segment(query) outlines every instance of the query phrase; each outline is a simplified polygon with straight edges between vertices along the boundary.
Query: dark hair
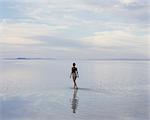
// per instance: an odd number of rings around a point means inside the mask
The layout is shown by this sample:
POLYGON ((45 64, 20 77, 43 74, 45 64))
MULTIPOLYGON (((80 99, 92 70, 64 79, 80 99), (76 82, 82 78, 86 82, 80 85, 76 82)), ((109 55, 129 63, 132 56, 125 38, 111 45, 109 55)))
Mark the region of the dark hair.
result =
POLYGON ((77 64, 73 63, 73 67, 74 66, 77 64))

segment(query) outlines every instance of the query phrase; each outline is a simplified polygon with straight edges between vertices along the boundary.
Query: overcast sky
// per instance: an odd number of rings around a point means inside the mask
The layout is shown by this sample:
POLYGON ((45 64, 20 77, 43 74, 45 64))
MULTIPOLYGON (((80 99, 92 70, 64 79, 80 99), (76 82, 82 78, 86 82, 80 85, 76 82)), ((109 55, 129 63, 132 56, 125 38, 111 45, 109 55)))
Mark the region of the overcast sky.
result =
POLYGON ((150 2, 147 0, 0 0, 0 37, 1 57, 47 57, 70 58, 135 58, 139 58, 141 59, 150 58, 150 47, 149 49, 150 42, 148 33, 150 29, 149 28, 149 12, 150 2))

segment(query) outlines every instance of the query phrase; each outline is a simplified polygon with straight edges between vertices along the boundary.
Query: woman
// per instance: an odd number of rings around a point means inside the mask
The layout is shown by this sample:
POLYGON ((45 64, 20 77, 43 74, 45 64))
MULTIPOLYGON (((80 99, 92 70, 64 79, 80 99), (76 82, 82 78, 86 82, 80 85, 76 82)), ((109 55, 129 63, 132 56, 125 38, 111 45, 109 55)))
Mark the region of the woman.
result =
POLYGON ((78 89, 76 82, 76 78, 79 77, 78 71, 76 67, 75 68, 76 64, 74 63, 73 62, 73 66, 71 70, 70 79, 72 77, 74 84, 74 88, 77 88, 78 89))

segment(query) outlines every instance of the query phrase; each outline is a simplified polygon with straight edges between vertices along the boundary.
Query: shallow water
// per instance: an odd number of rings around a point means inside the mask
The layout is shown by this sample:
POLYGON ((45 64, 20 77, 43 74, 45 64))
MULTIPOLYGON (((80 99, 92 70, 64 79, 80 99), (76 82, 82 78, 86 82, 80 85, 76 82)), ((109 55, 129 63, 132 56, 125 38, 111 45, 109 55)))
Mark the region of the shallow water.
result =
POLYGON ((149 120, 150 105, 149 92, 150 88, 149 79, 150 78, 148 74, 150 70, 149 69, 150 61, 76 61, 79 72, 79 79, 77 79, 77 83, 79 87, 79 90, 74 90, 72 81, 69 77, 72 61, 68 60, 1 60, 0 62, 2 66, 0 70, 1 75, 0 86, 0 116, 1 120, 149 120))

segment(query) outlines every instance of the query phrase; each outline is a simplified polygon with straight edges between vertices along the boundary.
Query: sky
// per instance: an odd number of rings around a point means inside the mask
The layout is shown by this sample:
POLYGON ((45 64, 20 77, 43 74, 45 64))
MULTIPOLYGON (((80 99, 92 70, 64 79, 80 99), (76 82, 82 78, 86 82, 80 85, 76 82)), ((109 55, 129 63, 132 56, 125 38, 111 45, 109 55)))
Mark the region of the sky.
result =
POLYGON ((147 0, 0 0, 0 58, 19 57, 41 57, 64 58, 107 59, 150 59, 150 52, 149 44, 150 46, 149 26, 149 22, 150 12, 148 11, 150 6, 150 2, 147 0))

